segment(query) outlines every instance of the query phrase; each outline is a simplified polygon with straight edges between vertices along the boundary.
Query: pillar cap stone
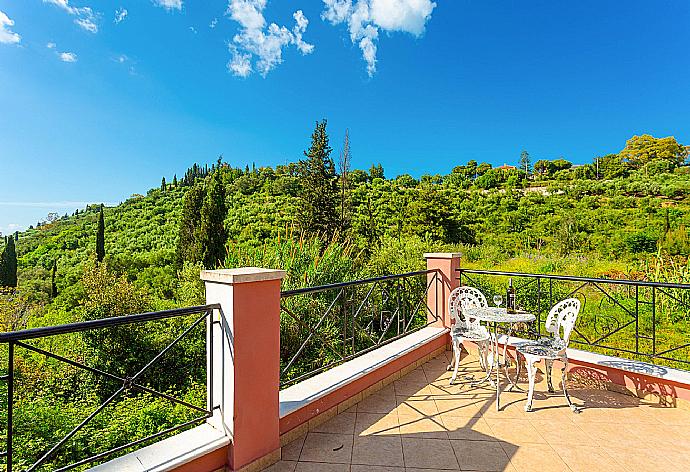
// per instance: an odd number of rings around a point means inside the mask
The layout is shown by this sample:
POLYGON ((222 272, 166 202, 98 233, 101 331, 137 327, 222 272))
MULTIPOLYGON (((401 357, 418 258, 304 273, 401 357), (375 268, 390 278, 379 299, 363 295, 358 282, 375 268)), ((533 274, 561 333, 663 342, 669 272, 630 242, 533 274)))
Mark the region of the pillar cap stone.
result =
POLYGON ((243 267, 243 268, 208 270, 202 270, 200 274, 201 281, 226 284, 233 284, 276 280, 280 280, 284 278, 287 273, 283 270, 278 270, 253 267, 243 267))
POLYGON ((462 256, 462 254, 458 252, 452 252, 450 253, 424 253, 425 260, 426 259, 451 259, 458 258, 462 256))

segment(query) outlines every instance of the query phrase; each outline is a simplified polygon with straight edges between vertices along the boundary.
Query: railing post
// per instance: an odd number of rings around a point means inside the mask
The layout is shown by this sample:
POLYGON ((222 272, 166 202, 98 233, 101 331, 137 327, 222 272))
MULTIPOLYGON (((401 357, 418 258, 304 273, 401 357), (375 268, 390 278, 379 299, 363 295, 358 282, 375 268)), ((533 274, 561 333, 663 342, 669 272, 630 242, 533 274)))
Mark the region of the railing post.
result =
POLYGON ((209 421, 212 425, 224 429, 231 439, 228 460, 229 469, 233 471, 249 468, 265 467, 280 459, 279 415, 280 339, 280 287, 285 271, 254 268, 201 271, 201 278, 205 283, 207 304, 220 304, 221 309, 214 314, 209 335, 214 338, 208 345, 214 349, 211 366, 213 383, 208 397, 213 398, 219 407, 209 421))
POLYGON ((450 317, 447 304, 449 294, 455 288, 459 286, 458 273, 460 266, 461 253, 424 253, 427 264, 427 270, 431 270, 436 271, 427 275, 427 283, 431 284, 428 291, 427 301, 427 305, 429 309, 428 316, 428 322, 434 322, 434 326, 445 327, 450 327, 452 323, 450 317))

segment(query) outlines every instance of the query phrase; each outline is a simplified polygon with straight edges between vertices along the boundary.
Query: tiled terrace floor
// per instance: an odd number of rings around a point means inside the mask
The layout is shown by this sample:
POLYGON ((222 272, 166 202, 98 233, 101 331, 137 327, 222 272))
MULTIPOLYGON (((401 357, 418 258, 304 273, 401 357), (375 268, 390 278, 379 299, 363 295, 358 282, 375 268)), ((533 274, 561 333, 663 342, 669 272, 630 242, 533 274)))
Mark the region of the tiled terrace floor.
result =
MULTIPOLYGON (((267 469, 271 472, 413 472, 449 470, 492 471, 645 471, 690 470, 690 410, 664 407, 629 396, 591 387, 591 380, 585 382, 590 388, 578 388, 576 380, 570 390, 574 402, 584 408, 579 415, 570 411, 561 395, 547 395, 544 377, 540 376, 532 412, 524 413, 525 393, 505 392, 501 396, 503 411, 495 411, 495 392, 488 388, 465 385, 448 386, 447 359, 441 355, 283 448, 282 461, 267 469)), ((460 381, 468 373, 480 378, 479 367, 475 357, 470 356, 462 360, 460 381)), ((560 370, 554 370, 554 387, 560 387, 560 370)), ((519 385, 527 387, 523 379, 519 385)))

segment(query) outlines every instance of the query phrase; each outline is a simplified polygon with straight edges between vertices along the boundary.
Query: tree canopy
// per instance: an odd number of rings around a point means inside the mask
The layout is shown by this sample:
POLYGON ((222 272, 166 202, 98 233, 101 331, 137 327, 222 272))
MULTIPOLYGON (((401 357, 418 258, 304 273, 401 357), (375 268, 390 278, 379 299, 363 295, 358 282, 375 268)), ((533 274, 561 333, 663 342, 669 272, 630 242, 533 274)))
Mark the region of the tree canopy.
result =
POLYGON ((639 168, 655 160, 664 160, 668 161, 675 167, 683 164, 688 156, 688 147, 679 144, 673 136, 661 138, 656 138, 648 134, 644 134, 640 136, 634 136, 626 141, 626 146, 619 154, 620 158, 629 162, 632 167, 639 168))

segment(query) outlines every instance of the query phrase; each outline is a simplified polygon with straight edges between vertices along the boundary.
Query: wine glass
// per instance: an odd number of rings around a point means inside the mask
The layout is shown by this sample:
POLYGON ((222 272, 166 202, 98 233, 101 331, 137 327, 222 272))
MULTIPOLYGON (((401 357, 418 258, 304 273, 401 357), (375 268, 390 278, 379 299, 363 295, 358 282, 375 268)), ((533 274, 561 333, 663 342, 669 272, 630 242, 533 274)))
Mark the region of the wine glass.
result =
POLYGON ((498 307, 500 307, 503 302, 503 298, 501 295, 497 294, 493 296, 493 300, 494 304, 498 307))

